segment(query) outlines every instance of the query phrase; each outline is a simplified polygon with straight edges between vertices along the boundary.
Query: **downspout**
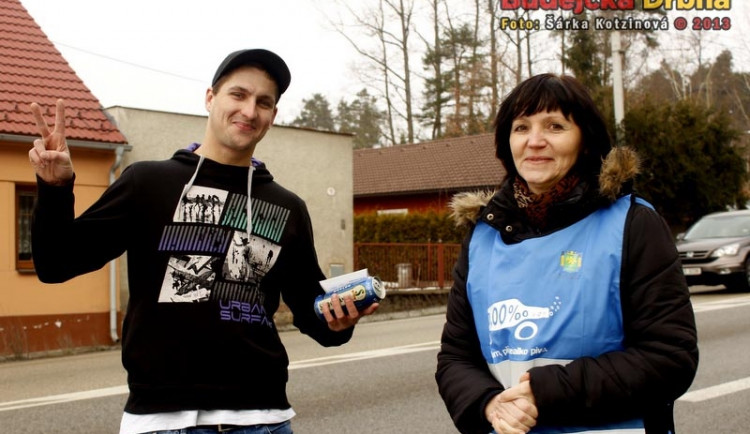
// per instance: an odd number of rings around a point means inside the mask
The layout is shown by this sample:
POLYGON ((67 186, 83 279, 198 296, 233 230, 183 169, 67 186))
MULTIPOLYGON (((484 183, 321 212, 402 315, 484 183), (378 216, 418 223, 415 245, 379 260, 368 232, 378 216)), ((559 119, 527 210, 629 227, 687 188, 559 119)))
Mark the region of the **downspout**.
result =
MULTIPOLYGON (((116 268, 118 259, 114 259, 110 261, 109 273, 110 305, 109 319, 110 327, 110 335, 113 343, 119 342, 119 337, 117 331, 117 285, 117 277, 116 268)), ((124 151, 124 146, 117 146, 115 149, 115 154, 116 158, 110 170, 109 177, 109 185, 111 186, 115 182, 116 178, 115 174, 121 164, 124 151)))

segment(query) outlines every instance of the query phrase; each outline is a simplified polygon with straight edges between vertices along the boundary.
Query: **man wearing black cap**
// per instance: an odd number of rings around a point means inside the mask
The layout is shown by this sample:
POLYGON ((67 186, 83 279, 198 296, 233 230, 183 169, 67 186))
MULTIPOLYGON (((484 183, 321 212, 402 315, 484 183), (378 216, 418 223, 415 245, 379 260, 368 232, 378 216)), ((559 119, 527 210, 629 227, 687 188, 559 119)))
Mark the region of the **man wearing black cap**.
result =
POLYGON ((277 112, 277 103, 281 95, 288 87, 291 79, 289 71, 284 61, 274 53, 261 49, 234 51, 220 64, 212 81, 212 87, 206 91, 206 108, 209 113, 207 129, 202 144, 195 152, 213 160, 232 165, 249 165, 256 145, 260 141, 271 126, 277 112))
POLYGON ((254 49, 232 52, 220 65, 206 94, 207 126, 202 143, 177 151, 170 160, 133 163, 121 176, 83 215, 73 219, 73 166, 65 140, 64 104, 58 100, 54 129, 48 127, 37 104, 31 106, 41 135, 28 154, 38 179, 38 199, 32 232, 34 262, 39 279, 53 284, 98 269, 127 250, 130 298, 123 326, 122 359, 127 372, 130 392, 121 424, 121 434, 164 432, 207 433, 230 431, 235 434, 291 433, 290 419, 295 415, 285 395, 288 359, 272 319, 282 297, 294 316, 294 325, 324 346, 340 345, 350 340, 355 322, 377 309, 377 303, 358 313, 351 298, 345 299, 345 309, 335 302, 333 312, 324 312, 326 323, 318 319, 313 308, 314 298, 323 292, 318 282, 325 278, 317 263, 309 214, 301 198, 277 184, 263 163, 253 158, 254 148, 272 125, 277 112, 276 103, 290 84, 290 73, 283 59, 268 50, 254 49))

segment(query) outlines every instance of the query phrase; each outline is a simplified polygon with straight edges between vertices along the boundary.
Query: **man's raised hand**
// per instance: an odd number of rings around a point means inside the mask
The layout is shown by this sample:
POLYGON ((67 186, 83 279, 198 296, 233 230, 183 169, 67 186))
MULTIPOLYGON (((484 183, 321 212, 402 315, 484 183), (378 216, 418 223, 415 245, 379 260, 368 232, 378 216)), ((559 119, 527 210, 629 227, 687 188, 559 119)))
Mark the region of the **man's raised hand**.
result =
POLYGON ((55 185, 65 184, 73 178, 73 168, 69 150, 65 138, 65 109, 63 100, 59 99, 56 105, 56 113, 54 127, 51 131, 42 114, 41 107, 36 103, 32 103, 30 107, 40 134, 41 138, 35 140, 32 148, 29 152, 29 158, 32 166, 39 177, 47 183, 55 185))

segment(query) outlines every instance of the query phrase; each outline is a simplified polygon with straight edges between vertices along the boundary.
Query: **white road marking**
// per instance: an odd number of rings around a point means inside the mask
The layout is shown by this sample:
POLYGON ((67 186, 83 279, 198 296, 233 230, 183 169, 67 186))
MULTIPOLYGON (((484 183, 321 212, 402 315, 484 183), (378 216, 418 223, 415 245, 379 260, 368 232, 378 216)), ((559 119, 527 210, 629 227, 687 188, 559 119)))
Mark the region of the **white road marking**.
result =
MULTIPOLYGON (((423 351, 435 350, 439 348, 439 341, 430 342, 352 353, 290 362, 289 370, 308 368, 346 362, 405 354, 423 351)), ((40 406, 64 403, 88 399, 99 398, 127 394, 129 388, 125 385, 63 394, 5 402, 0 402, 0 412, 40 406)))
MULTIPOLYGON (((423 343, 324 357, 290 362, 289 369, 294 370, 367 359, 400 355, 423 351, 437 350, 441 344, 437 341, 423 343)), ((125 385, 105 388, 5 402, 0 402, 0 412, 40 406, 127 394, 129 388, 125 385)), ((688 392, 681 397, 679 401, 695 403, 750 389, 750 377, 688 392)), ((703 312, 750 305, 750 296, 741 296, 727 300, 703 303, 694 305, 695 312, 703 312)))
POLYGON ((708 302, 704 302, 699 304, 694 304, 693 307, 695 313, 701 312, 725 309, 745 306, 750 305, 750 296, 741 296, 734 298, 729 298, 721 300, 708 302))
POLYGON ((368 359, 391 356, 438 349, 440 345, 439 341, 429 342, 367 351, 337 355, 291 362, 289 366, 290 370, 314 367, 346 362, 368 359))
POLYGON ((694 403, 700 402, 738 392, 750 389, 750 377, 724 383, 709 387, 688 392, 677 400, 694 403))
POLYGON ((86 391, 63 394, 6 402, 0 402, 0 412, 39 406, 49 405, 88 399, 106 397, 128 393, 128 387, 124 385, 86 391))

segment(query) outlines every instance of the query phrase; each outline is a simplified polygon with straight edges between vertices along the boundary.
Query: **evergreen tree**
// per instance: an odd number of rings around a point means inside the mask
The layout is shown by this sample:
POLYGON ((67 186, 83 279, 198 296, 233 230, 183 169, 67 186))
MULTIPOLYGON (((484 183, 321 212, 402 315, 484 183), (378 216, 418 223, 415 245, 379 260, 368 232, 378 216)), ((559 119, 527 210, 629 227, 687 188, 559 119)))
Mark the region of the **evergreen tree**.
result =
POLYGON ((303 99, 303 108, 301 112, 292 123, 293 126, 303 127, 329 131, 335 131, 333 117, 328 100, 321 93, 314 93, 310 99, 303 99))
MULTIPOLYGON (((610 96, 609 88, 605 84, 605 73, 606 61, 605 54, 600 48, 603 42, 597 37, 600 32, 590 29, 573 32, 568 36, 570 42, 565 53, 564 62, 568 70, 583 84, 589 89, 598 107, 604 112, 605 103, 610 96)), ((590 18, 589 14, 584 13, 582 18, 586 19, 590 18)))
POLYGON ((424 125, 430 127, 430 140, 441 138, 443 135, 443 114, 447 105, 451 100, 451 95, 448 91, 453 87, 453 74, 449 71, 444 71, 443 66, 448 57, 437 37, 436 42, 437 47, 432 47, 428 46, 426 53, 422 60, 425 71, 432 72, 426 76, 424 80, 424 89, 422 93, 425 102, 422 107, 422 112, 419 118, 420 122, 424 125))
POLYGON ((385 113, 377 108, 377 102, 376 98, 370 95, 366 89, 363 89, 357 93, 356 99, 349 103, 342 99, 337 106, 337 114, 338 131, 344 133, 351 133, 355 134, 354 141, 354 148, 369 148, 380 143, 383 136, 382 131, 382 127, 385 117, 385 113))
POLYGON ((443 44, 448 62, 446 74, 451 76, 450 85, 451 103, 453 104, 452 111, 447 117, 444 134, 448 137, 457 137, 469 134, 476 134, 484 132, 487 121, 479 107, 481 100, 481 89, 489 86, 489 75, 484 60, 484 55, 477 51, 482 45, 482 41, 476 39, 474 30, 469 23, 463 23, 458 28, 446 28, 443 44))
POLYGON ((624 119, 625 142, 637 150, 642 159, 642 173, 636 184, 637 191, 650 201, 672 226, 682 229, 706 213, 724 209, 728 206, 744 207, 747 197, 745 190, 747 172, 742 152, 733 142, 739 137, 739 133, 730 127, 731 119, 727 113, 707 106, 695 99, 684 99, 676 102, 656 104, 648 99, 630 109, 624 119))

